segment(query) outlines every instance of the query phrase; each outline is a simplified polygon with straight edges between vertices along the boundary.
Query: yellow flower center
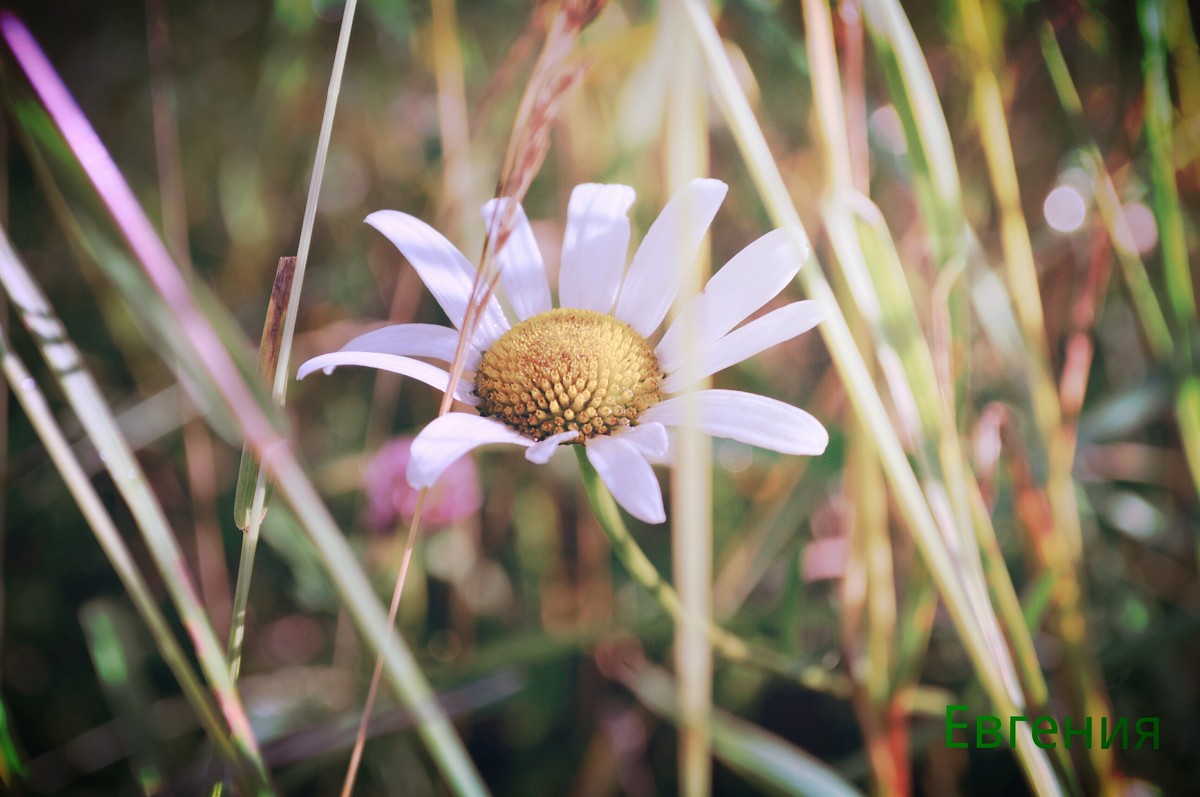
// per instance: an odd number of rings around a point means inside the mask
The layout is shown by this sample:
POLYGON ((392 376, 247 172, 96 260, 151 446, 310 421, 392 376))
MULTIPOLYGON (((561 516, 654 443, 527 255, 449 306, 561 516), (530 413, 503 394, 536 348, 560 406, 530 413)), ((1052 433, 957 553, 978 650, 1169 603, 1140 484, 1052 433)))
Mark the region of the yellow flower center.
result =
POLYGON ((476 373, 475 394, 481 400, 477 410, 484 416, 497 418, 524 435, 538 441, 564 431, 579 431, 584 439, 610 433, 620 427, 633 425, 641 412, 658 402, 663 375, 654 352, 644 338, 628 325, 608 315, 586 309, 562 308, 545 311, 514 326, 484 353, 476 373))

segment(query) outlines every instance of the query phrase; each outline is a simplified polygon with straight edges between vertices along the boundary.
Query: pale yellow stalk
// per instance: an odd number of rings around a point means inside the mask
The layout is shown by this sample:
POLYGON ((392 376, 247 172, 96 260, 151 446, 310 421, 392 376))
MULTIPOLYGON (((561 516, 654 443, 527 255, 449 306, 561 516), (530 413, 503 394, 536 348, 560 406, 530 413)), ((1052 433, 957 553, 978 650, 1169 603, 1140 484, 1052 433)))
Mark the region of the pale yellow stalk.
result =
MULTIPOLYGON (((706 246, 692 263, 688 264, 675 307, 685 328, 681 373, 689 387, 683 394, 684 424, 678 429, 676 462, 672 474, 672 525, 673 577, 684 611, 676 632, 675 657, 682 720, 679 750, 680 792, 688 797, 703 797, 711 792, 711 728, 712 652, 707 631, 712 622, 712 456, 710 439, 700 429, 699 405, 694 392, 709 385, 711 380, 695 380, 690 376, 699 373, 698 324, 689 299, 702 291, 709 260, 706 246)), ((665 125, 667 193, 674 195, 692 179, 708 173, 707 106, 702 64, 694 39, 686 35, 683 8, 679 0, 671 0, 662 6, 660 24, 673 32, 670 42, 675 76, 667 99, 665 125)))

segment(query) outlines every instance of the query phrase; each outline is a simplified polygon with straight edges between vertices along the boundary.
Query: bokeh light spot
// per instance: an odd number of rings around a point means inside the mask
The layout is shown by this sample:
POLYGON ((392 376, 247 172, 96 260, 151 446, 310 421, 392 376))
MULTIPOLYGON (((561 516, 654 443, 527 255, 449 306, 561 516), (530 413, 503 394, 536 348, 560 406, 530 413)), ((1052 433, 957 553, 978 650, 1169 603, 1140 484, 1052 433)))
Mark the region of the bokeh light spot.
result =
POLYGON ((871 132, 875 137, 878 143, 886 150, 896 155, 903 155, 908 150, 902 123, 896 110, 890 103, 880 107, 871 113, 868 122, 871 132))
POLYGON ((1074 232, 1080 228, 1086 216, 1086 204, 1078 189, 1069 185, 1059 185, 1047 194, 1043 207, 1044 216, 1049 226, 1057 232, 1066 234, 1074 232))
POLYGON ((1142 202, 1132 202, 1123 206, 1122 211, 1124 226, 1118 226, 1115 232, 1115 243, 1127 251, 1144 254, 1150 251, 1156 246, 1158 239, 1157 225, 1153 212, 1142 202))

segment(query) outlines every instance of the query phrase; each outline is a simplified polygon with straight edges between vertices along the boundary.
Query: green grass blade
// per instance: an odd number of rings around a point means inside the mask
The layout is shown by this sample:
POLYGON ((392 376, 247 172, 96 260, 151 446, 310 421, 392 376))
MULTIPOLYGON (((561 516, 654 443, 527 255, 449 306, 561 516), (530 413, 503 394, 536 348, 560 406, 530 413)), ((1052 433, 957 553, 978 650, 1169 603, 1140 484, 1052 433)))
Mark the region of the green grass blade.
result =
POLYGON ((160 763, 161 747, 150 728, 148 720, 150 701, 141 671, 141 656, 126 619, 117 607, 101 599, 86 603, 81 612, 81 619, 93 665, 113 714, 122 722, 132 747, 130 762, 135 779, 145 795, 157 795, 163 788, 163 768, 160 763))
POLYGON ((255 775, 252 765, 242 757, 221 720, 209 695, 171 631, 124 541, 54 418, 49 406, 25 365, 9 348, 5 337, 0 334, 0 356, 5 376, 77 503, 92 529, 155 641, 164 660, 179 683, 203 727, 219 753, 227 760, 249 793, 253 793, 255 775))
POLYGON ((222 651, 192 581, 180 550, 160 505, 150 488, 142 468, 125 441, 103 395, 54 310, 13 249, 6 233, 0 231, 0 281, 33 337, 89 437, 96 446, 120 494, 127 503, 177 609, 188 630, 202 669, 216 693, 240 756, 250 762, 255 793, 271 793, 265 770, 247 715, 229 675, 222 651))
POLYGON ((4 702, 0 699, 0 783, 8 787, 13 787, 17 778, 27 777, 27 770, 15 744, 10 726, 8 709, 4 702))
POLYGON ((867 29, 893 104, 903 124, 918 202, 929 233, 936 262, 944 266, 958 254, 966 222, 963 213, 960 181, 949 130, 928 65, 908 19, 897 0, 863 0, 863 10, 867 29))
POLYGON ((1177 393, 1176 402, 1176 411, 1184 453, 1195 485, 1200 494, 1200 377, 1193 375, 1187 378, 1177 393))
POLYGON ((1142 0, 1138 4, 1138 18, 1145 49, 1142 62, 1145 102, 1145 129, 1151 164, 1154 212, 1159 229, 1161 250, 1166 279, 1167 297, 1175 325, 1176 341, 1185 360, 1191 360, 1190 336, 1197 323, 1197 310, 1173 157, 1173 113, 1167 71, 1167 52, 1164 3, 1160 0, 1142 0))

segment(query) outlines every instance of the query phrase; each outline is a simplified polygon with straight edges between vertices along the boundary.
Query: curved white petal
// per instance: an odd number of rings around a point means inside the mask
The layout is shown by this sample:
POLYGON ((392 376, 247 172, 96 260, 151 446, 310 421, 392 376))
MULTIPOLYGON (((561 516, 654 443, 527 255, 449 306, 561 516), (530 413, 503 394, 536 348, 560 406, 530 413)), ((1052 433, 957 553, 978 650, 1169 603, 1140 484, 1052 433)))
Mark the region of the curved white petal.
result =
POLYGON ((407 473, 408 484, 416 489, 431 487, 448 467, 461 457, 477 447, 490 444, 511 444, 529 447, 533 442, 506 426, 501 422, 475 415, 452 412, 434 419, 413 439, 407 473))
POLYGON ((652 461, 656 461, 666 456, 668 451, 668 444, 667 431, 661 423, 653 422, 647 422, 620 430, 614 435, 630 443, 652 461))
POLYGON ((560 306, 589 309, 608 314, 616 299, 625 267, 630 236, 630 224, 627 213, 635 198, 634 188, 623 185, 581 184, 574 189, 569 200, 567 222, 564 236, 559 283, 560 306))
POLYGON ((598 436, 590 439, 585 447, 588 458, 616 500, 632 515, 648 523, 663 523, 666 517, 660 487, 651 467, 641 452, 631 443, 618 436, 598 436))
MULTIPOLYGON (((442 391, 446 389, 450 377, 446 370, 421 361, 399 355, 365 351, 338 351, 313 358, 300 365, 296 378, 302 379, 313 372, 320 369, 330 374, 338 366, 360 366, 376 368, 411 377, 442 391)), ((470 405, 478 405, 478 399, 473 393, 473 387, 469 382, 460 379, 453 398, 470 405)))
POLYGON ((645 337, 650 335, 659 325, 678 292, 685 268, 691 267, 706 232, 728 190, 727 184, 713 179, 696 179, 674 196, 667 204, 646 235, 634 256, 620 293, 614 315, 628 324, 645 337))
POLYGON ((578 438, 580 432, 574 431, 567 431, 552 435, 543 440, 533 444, 526 451, 525 455, 526 459, 537 464, 544 464, 549 461, 559 446, 564 443, 578 438))
MULTIPOLYGON (((521 320, 551 309, 551 300, 542 257, 526 215, 519 203, 515 203, 511 232, 504 246, 496 255, 502 285, 513 309, 521 320)), ((488 235, 496 234, 503 215, 503 210, 513 201, 508 197, 489 200, 483 207, 483 214, 488 235)))
MULTIPOLYGON (((457 349, 459 333, 455 330, 441 325, 416 323, 385 326, 356 337, 341 347, 340 352, 370 352, 437 359, 447 363, 451 363, 457 349)), ((469 346, 464 368, 474 372, 482 355, 473 347, 469 346)))
MULTIPOLYGON (((820 302, 811 300, 793 303, 777 309, 734 330, 702 350, 699 372, 694 376, 698 379, 720 371, 811 329, 826 316, 825 308, 820 302)), ((687 386, 682 373, 677 371, 669 374, 662 384, 662 390, 668 394, 682 390, 687 386)))
MULTIPOLYGON (((739 391, 714 389, 700 391, 696 394, 701 410, 701 429, 711 436, 730 439, 787 454, 800 455, 814 455, 822 453, 828 444, 828 433, 820 423, 807 412, 775 399, 739 391)), ((683 424, 681 396, 665 400, 643 412, 641 421, 656 421, 667 426, 683 424)))
MULTIPOLYGON (((692 300, 691 310, 699 316, 697 331, 701 349, 720 338, 780 293, 795 276, 810 254, 807 241, 801 228, 784 228, 768 233, 746 247, 729 261, 708 281, 703 292, 692 300), (798 242, 803 242, 803 248, 798 248, 798 242)), ((655 350, 661 367, 668 373, 679 367, 682 355, 682 330, 678 318, 667 330, 655 350)))
MULTIPOLYGON (((365 221, 387 237, 409 261, 455 327, 461 328, 470 298, 476 274, 474 267, 447 239, 427 224, 408 214, 392 210, 380 210, 367 216, 365 221)), ((481 350, 485 350, 508 330, 509 326, 495 298, 491 296, 471 341, 481 350)))

